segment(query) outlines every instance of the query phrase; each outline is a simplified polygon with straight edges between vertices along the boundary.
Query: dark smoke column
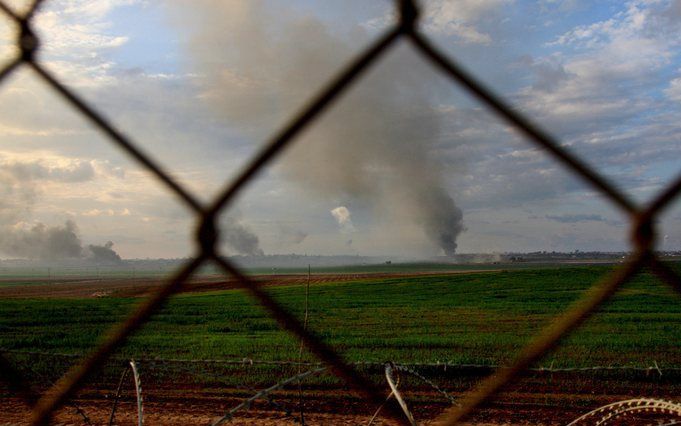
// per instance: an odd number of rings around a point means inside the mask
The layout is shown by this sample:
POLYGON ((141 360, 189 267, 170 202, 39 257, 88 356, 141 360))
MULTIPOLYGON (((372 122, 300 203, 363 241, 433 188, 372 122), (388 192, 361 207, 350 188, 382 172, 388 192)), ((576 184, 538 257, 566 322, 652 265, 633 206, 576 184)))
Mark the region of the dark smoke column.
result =
POLYGON ((460 233, 464 230, 463 221, 463 214, 460 208, 456 206, 452 198, 443 188, 437 187, 431 187, 420 194, 421 198, 420 203, 422 207, 422 211, 425 231, 428 237, 439 245, 447 256, 452 256, 455 254, 457 247, 456 241, 460 233))
MULTIPOLYGON (((322 117, 316 120, 292 145, 278 164, 281 177, 300 186, 313 197, 324 197, 331 208, 341 202, 358 201, 398 220, 418 224, 434 246, 441 248, 449 257, 455 253, 457 237, 463 229, 462 213, 448 193, 443 166, 448 159, 438 145, 442 138, 443 112, 440 106, 444 81, 428 76, 433 70, 408 45, 400 44, 386 55, 322 117)), ((217 95, 204 98, 219 117, 250 140, 258 141, 269 136, 268 128, 282 122, 319 88, 324 87, 327 76, 334 75, 368 38, 373 38, 361 24, 341 33, 327 22, 296 9, 291 2, 275 2, 232 0, 211 0, 209 7, 197 7, 189 2, 178 2, 182 25, 190 25, 192 30, 186 46, 209 93, 217 95)), ((262 254, 257 237, 234 221, 233 228, 223 232, 224 241, 242 254, 262 254)), ((351 229, 350 222, 343 222, 337 218, 341 226, 351 229)))

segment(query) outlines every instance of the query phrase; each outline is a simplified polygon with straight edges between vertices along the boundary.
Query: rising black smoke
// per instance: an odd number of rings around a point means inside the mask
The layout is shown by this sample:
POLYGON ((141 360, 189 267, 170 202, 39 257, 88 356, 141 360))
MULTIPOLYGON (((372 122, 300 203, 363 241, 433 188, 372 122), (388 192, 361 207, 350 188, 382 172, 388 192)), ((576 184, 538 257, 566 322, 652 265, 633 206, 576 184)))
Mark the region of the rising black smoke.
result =
POLYGON ((72 259, 83 259, 98 263, 121 263, 121 258, 112 248, 114 244, 110 241, 103 245, 88 245, 84 247, 78 235, 76 223, 68 219, 63 226, 48 226, 42 223, 26 226, 19 224, 3 226, 0 235, 0 253, 7 256, 30 259, 54 261, 72 259))
POLYGON ((112 248, 114 244, 110 240, 102 246, 94 245, 88 245, 87 250, 89 253, 88 257, 92 259, 96 263, 119 263, 123 260, 121 258, 112 248))
POLYGON ((234 249, 240 254, 262 256, 264 253, 259 244, 259 238, 251 230, 231 216, 227 216, 221 223, 221 235, 227 244, 234 249))
POLYGON ((53 180, 71 182, 93 177, 90 168, 84 166, 71 169, 48 168, 35 163, 8 163, 0 164, 0 245, 0 255, 19 258, 54 261, 73 259, 87 260, 96 263, 120 263, 122 258, 113 250, 113 243, 109 241, 103 245, 91 245, 83 246, 76 223, 69 219, 62 225, 51 226, 40 222, 30 224, 25 222, 26 218, 30 217, 35 199, 40 192, 35 183, 36 179, 49 177, 53 180))
MULTIPOLYGON (((378 209, 421 225, 426 236, 447 255, 455 254, 457 236, 463 231, 462 213, 445 188, 440 158, 433 158, 434 146, 440 134, 440 117, 435 109, 437 93, 428 70, 405 46, 385 57, 359 86, 354 88, 289 151, 283 165, 284 176, 309 189, 334 199, 353 197, 374 202, 378 209)), ((202 3, 202 7, 181 7, 183 21, 191 24, 192 35, 189 50, 196 60, 206 88, 203 98, 234 126, 255 139, 262 139, 266 134, 262 129, 281 123, 350 58, 361 48, 364 30, 361 26, 354 27, 348 35, 341 36, 319 19, 308 16, 300 17, 287 8, 287 3, 261 0, 213 0, 202 3)))

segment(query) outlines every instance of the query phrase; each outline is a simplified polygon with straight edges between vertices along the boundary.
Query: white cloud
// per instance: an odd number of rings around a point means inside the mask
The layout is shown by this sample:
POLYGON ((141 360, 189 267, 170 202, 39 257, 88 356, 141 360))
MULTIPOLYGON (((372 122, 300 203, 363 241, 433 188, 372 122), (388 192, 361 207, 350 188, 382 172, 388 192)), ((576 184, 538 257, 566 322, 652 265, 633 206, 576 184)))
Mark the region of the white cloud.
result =
POLYGON ((115 214, 114 210, 112 209, 106 209, 102 210, 98 209, 93 209, 82 213, 82 216, 96 217, 99 216, 114 216, 115 214))
MULTIPOLYGON (((504 0, 464 1, 424 0, 423 26, 440 40, 473 46, 459 46, 465 66, 504 69, 502 61, 517 54, 537 55, 525 62, 535 79, 520 91, 513 77, 489 81, 587 159, 605 170, 621 187, 648 196, 665 182, 655 165, 681 155, 678 137, 681 131, 675 109, 661 114, 663 108, 681 100, 681 77, 660 83, 660 76, 677 67, 678 35, 668 21, 667 2, 632 2, 616 15, 550 36, 550 45, 530 30, 517 37, 523 46, 513 45, 506 57, 492 55, 507 48, 511 33, 507 27, 496 29, 505 15, 498 12, 512 2, 504 0), (659 104, 659 93, 667 95, 659 104), (476 64, 475 56, 486 57, 476 64)), ((40 32, 47 42, 42 59, 67 83, 102 107, 102 111, 181 181, 206 198, 261 143, 223 130, 224 116, 207 118, 196 106, 199 89, 207 97, 221 95, 197 83, 203 82, 205 75, 175 74, 168 70, 123 69, 139 65, 116 63, 114 53, 129 43, 124 27, 111 22, 114 9, 130 1, 81 1, 48 2, 40 32)), ((191 245, 177 236, 174 247, 168 244, 167 234, 185 231, 180 204, 137 167, 121 168, 125 163, 103 138, 86 126, 72 110, 24 70, 3 85, 0 95, 0 140, 14 156, 7 161, 33 170, 39 196, 31 219, 47 223, 54 217, 77 217, 85 235, 106 236, 118 244, 130 232, 142 242, 120 247, 126 256, 178 255, 191 245), (93 169, 95 178, 75 184, 64 183, 80 167, 93 169)), ((502 122, 438 89, 433 109, 444 116, 441 130, 427 153, 442 162, 450 192, 461 202, 469 231, 462 236, 463 251, 501 249, 544 249, 552 225, 526 221, 512 236, 507 225, 490 229, 481 224, 480 209, 500 222, 517 218, 523 208, 555 208, 556 218, 566 213, 558 203, 591 197, 586 186, 551 161, 543 150, 531 149, 502 122)), ((277 191, 283 180, 276 167, 250 189, 244 200, 261 199, 258 210, 240 200, 245 216, 270 218, 305 204, 306 209, 290 216, 300 220, 293 226, 262 234, 266 252, 279 239, 287 240, 275 249, 335 253, 347 251, 337 232, 354 232, 353 219, 363 230, 354 234, 352 246, 364 254, 402 249, 412 254, 425 253, 431 246, 417 226, 392 225, 380 214, 370 213, 359 201, 331 215, 327 198, 311 215, 306 206, 318 195, 277 191), (311 230, 310 222, 322 223, 311 230)), ((261 63, 253 71, 240 73, 206 48, 207 57, 221 72, 215 74, 236 90, 257 92, 266 80, 259 79, 261 63)), ((291 82, 284 78, 265 96, 265 113, 275 109, 288 113, 305 99, 301 95, 292 106, 271 101, 291 82)), ((0 217, 3 203, 19 205, 36 194, 22 193, 11 183, 0 190, 0 217)), ((258 129, 269 134, 275 125, 235 102, 234 107, 256 119, 258 129)), ((313 93, 328 73, 324 72, 302 82, 307 95, 313 93)), ((388 15, 364 26, 381 27, 393 19, 388 15)), ((555 10, 571 1, 543 0, 555 10)), ((339 60, 328 64, 329 74, 344 61, 338 51, 339 60)), ((529 28, 523 20, 511 22, 510 28, 529 28)), ((419 81, 436 81, 425 72, 418 74, 419 81)), ((296 55, 301 46, 295 45, 286 54, 296 55)), ((529 15, 528 20, 542 19, 542 15, 529 15)), ((218 18, 209 25, 221 29, 218 18)), ((0 182, 10 172, 0 170, 0 182)), ((243 40, 245 44, 254 32, 247 32, 243 40)), ((382 78, 380 65, 372 71, 382 78)), ((193 229, 188 218, 186 234, 193 229)), ((608 212, 584 213, 608 216, 608 212)))
MULTIPOLYGON (((501 9, 505 6, 514 2, 516 0, 431 0, 423 3, 424 15, 421 19, 421 26, 429 32, 454 38, 457 42, 467 44, 488 44, 492 42, 492 37, 479 27, 481 22, 498 17, 501 9)), ((364 23, 364 27, 374 30, 383 29, 397 23, 397 16, 393 7, 387 13, 364 23)))
POLYGON ((104 209, 93 209, 82 212, 81 215, 87 217, 95 217, 106 216, 110 217, 117 216, 130 216, 131 212, 128 208, 124 208, 120 210, 115 210, 111 208, 104 209))
POLYGON ((64 136, 79 134, 83 132, 72 129, 53 128, 33 129, 24 127, 12 126, 4 123, 0 123, 0 136, 16 136, 39 137, 52 137, 57 135, 64 136))
POLYGON ((671 81, 668 87, 664 92, 669 99, 677 102, 681 102, 681 77, 677 77, 671 81))
POLYGON ((109 15, 115 8, 140 3, 136 0, 67 0, 59 2, 46 2, 35 16, 33 25, 41 41, 40 56, 43 61, 60 76, 68 77, 69 85, 95 87, 114 82, 110 71, 114 64, 107 58, 106 52, 121 47, 129 41, 128 36, 113 33, 109 15))
POLYGON ((22 154, 7 152, 0 152, 0 168, 6 172, 11 174, 17 179, 23 181, 44 181, 72 183, 75 182, 85 182, 95 179, 97 174, 96 170, 101 168, 96 166, 97 162, 93 160, 82 159, 62 156, 46 153, 38 159, 34 157, 35 152, 22 154))
POLYGON ((506 5, 510 4, 514 0, 432 0, 426 3, 425 25, 427 29, 436 33, 453 36, 465 43, 487 44, 492 41, 491 36, 478 28, 479 22, 490 16, 495 16, 506 5))
POLYGON ((580 25, 558 37, 545 46, 561 50, 551 56, 528 61, 536 76, 536 83, 520 91, 519 96, 526 108, 542 120, 560 130, 573 129, 572 132, 583 133, 587 130, 603 129, 609 125, 618 125, 630 118, 649 111, 654 100, 643 88, 656 84, 657 71, 670 64, 681 42, 681 30, 667 21, 661 14, 669 7, 668 2, 655 2, 635 1, 627 3, 625 9, 611 18, 587 25, 580 25))

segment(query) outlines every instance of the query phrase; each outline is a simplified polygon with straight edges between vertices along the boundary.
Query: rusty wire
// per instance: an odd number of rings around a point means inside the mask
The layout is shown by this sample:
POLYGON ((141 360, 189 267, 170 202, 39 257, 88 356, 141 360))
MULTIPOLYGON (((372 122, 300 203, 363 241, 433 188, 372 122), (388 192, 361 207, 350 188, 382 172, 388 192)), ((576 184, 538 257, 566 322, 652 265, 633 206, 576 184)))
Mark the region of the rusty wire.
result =
MULTIPOLYGON (((138 145, 37 61, 34 54, 39 51, 40 40, 31 29, 31 21, 44 1, 34 0, 25 14, 20 15, 0 0, 0 11, 18 25, 16 46, 20 53, 0 69, 0 85, 21 66, 25 65, 75 109, 90 121, 117 146, 148 171, 193 212, 197 220, 196 254, 155 293, 141 303, 127 319, 112 328, 99 345, 75 364, 57 383, 37 400, 27 383, 5 358, 0 355, 0 374, 13 390, 33 407, 31 425, 42 425, 81 388, 86 380, 187 281, 198 268, 207 262, 214 262, 227 274, 234 276, 249 293, 277 320, 281 327, 296 335, 312 353, 325 363, 356 392, 378 405, 384 403, 384 395, 351 364, 345 362, 335 350, 302 325, 299 320, 270 297, 257 281, 251 279, 218 252, 219 228, 216 224, 217 217, 227 209, 238 193, 294 141, 301 132, 324 113, 370 68, 401 39, 406 39, 422 56, 456 84, 461 86, 540 149, 549 153, 555 160, 611 201, 629 216, 632 230, 632 254, 623 265, 591 287, 581 300, 555 319, 527 345, 510 368, 500 369, 496 374, 485 380, 464 397, 460 406, 450 408, 437 419, 440 424, 456 424, 492 398, 526 369, 546 355, 565 337, 587 319, 625 283, 646 267, 681 294, 681 278, 673 269, 661 262, 653 250, 656 240, 653 224, 659 215, 681 192, 681 175, 646 206, 640 207, 608 180, 563 146, 548 132, 524 115, 515 110, 498 95, 439 49, 418 28, 419 8, 415 0, 394 0, 399 16, 398 22, 342 69, 278 132, 209 205, 205 206, 149 156, 139 149, 138 145)), ((405 420, 397 404, 390 404, 387 412, 394 421, 404 424, 405 420)))

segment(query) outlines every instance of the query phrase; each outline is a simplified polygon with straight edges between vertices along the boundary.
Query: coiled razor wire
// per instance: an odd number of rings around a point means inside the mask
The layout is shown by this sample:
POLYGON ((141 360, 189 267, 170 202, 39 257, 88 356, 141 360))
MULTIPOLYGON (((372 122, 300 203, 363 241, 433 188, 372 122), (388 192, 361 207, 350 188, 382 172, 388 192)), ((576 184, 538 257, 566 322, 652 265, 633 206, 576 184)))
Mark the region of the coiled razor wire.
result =
MULTIPOLYGON (((31 70, 68 104, 87 119, 112 142, 148 171, 194 213, 197 223, 195 256, 149 297, 126 319, 111 329, 104 340, 86 356, 82 358, 44 394, 38 395, 28 386, 25 378, 4 357, 0 357, 0 374, 12 390, 32 408, 30 423, 35 426, 47 424, 56 410, 67 402, 96 370, 174 294, 204 263, 213 262, 226 274, 231 275, 275 318, 281 327, 299 337, 310 352, 322 361, 355 392, 378 406, 383 403, 382 392, 313 332, 304 328, 300 321, 262 289, 260 285, 219 253, 218 244, 220 230, 216 223, 217 216, 225 212, 248 183, 296 140, 297 136, 324 113, 384 55, 403 39, 448 78, 463 88, 499 118, 520 132, 528 141, 547 153, 625 213, 629 219, 633 252, 619 268, 593 285, 585 295, 545 328, 522 350, 511 367, 485 379, 463 399, 461 406, 448 409, 436 421, 441 424, 451 425, 461 421, 511 383, 524 371, 539 361, 563 339, 577 328, 628 281, 646 267, 676 291, 681 293, 681 278, 673 269, 661 262, 654 251, 657 235, 654 228, 656 219, 681 192, 681 176, 677 176, 670 185, 644 206, 640 206, 597 171, 590 167, 539 125, 514 108, 438 48, 419 29, 420 8, 416 0, 394 0, 398 21, 344 67, 280 130, 267 143, 210 204, 206 205, 174 179, 152 158, 139 149, 137 144, 56 77, 35 58, 42 42, 32 29, 33 17, 44 1, 33 0, 24 14, 19 14, 0 0, 0 11, 17 24, 16 44, 19 54, 0 68, 0 83, 23 65, 31 70)), ((397 422, 406 423, 399 406, 387 404, 387 413, 397 422)))
POLYGON ((453 404, 457 403, 454 397, 450 395, 431 380, 409 367, 405 365, 399 364, 393 364, 392 368, 396 371, 400 371, 405 372, 419 379, 430 386, 432 388, 439 393, 444 396, 447 400, 453 404))
POLYGON ((674 418, 670 424, 677 424, 681 419, 681 404, 663 400, 644 398, 637 398, 613 403, 598 408, 580 417, 566 426, 577 426, 586 425, 603 426, 619 418, 633 414, 640 413, 653 413, 674 418))
MULTIPOLYGON (((254 401, 268 397, 270 393, 281 389, 287 385, 295 382, 299 382, 311 376, 323 373, 327 371, 328 367, 319 367, 293 376, 279 382, 257 393, 233 408, 226 414, 213 422, 210 426, 217 426, 225 422, 233 419, 236 412, 243 409, 248 411, 254 401)), ((397 366, 391 363, 384 363, 386 380, 391 390, 390 394, 386 400, 374 414, 369 423, 370 425, 378 414, 384 405, 391 397, 395 397, 409 422, 410 426, 416 426, 416 423, 403 398, 397 389, 398 384, 393 375, 393 371, 407 371, 424 381, 440 392, 446 395, 448 399, 451 397, 433 383, 419 374, 401 366, 397 366)))
POLYGON ((409 410, 407 405, 397 388, 393 374, 393 365, 390 363, 386 363, 385 368, 385 376, 388 384, 394 397, 398 402, 403 411, 411 426, 417 426, 415 420, 413 416, 409 410))
POLYGON ((268 388, 258 392, 235 407, 231 409, 228 413, 211 423, 211 426, 216 426, 233 419, 234 414, 241 409, 250 409, 252 403, 258 399, 264 398, 271 393, 282 388, 291 383, 300 381, 310 376, 321 373, 327 370, 327 367, 320 367, 318 368, 309 370, 305 372, 295 375, 277 383, 274 385, 268 388))
POLYGON ((143 426, 144 421, 143 410, 143 401, 141 380, 137 366, 137 363, 132 359, 129 364, 133 373, 134 382, 136 394, 137 401, 138 421, 138 426, 143 426))
MULTIPOLYGON (((642 398, 608 404, 598 408, 580 417, 566 426, 588 425, 603 426, 621 417, 639 413, 655 413, 679 418, 656 426, 669 426, 681 423, 681 405, 670 401, 642 398)), ((412 368, 420 366, 431 367, 435 366, 448 367, 481 367, 490 368, 495 367, 475 364, 452 364, 440 362, 410 365, 390 363, 383 363, 386 380, 391 390, 386 400, 374 413, 368 424, 371 425, 383 407, 392 397, 396 398, 406 417, 412 426, 417 424, 398 388, 400 377, 394 378, 394 372, 404 372, 421 380, 453 404, 457 404, 457 400, 432 381, 412 368)), ((222 417, 213 422, 211 426, 216 426, 233 419, 237 411, 250 409, 253 402, 259 399, 265 399, 275 407, 282 407, 271 399, 271 394, 295 382, 301 383, 306 378, 326 372, 328 368, 315 363, 306 363, 291 361, 292 365, 316 365, 317 367, 290 377, 256 393, 232 409, 222 417)), ((143 426, 143 399, 141 379, 137 361, 130 360, 119 380, 108 425, 112 425, 124 381, 130 371, 132 371, 136 397, 138 417, 138 426, 143 426)), ((625 367, 595 367, 563 368, 543 367, 528 369, 539 372, 566 372, 623 369, 634 369, 638 371, 656 371, 662 376, 661 368, 654 361, 654 366, 645 368, 625 367)), ((2 352, 74 357, 78 355, 34 351, 0 350, 2 352)), ((93 424, 82 409, 74 403, 69 403, 82 418, 86 424, 93 424)), ((240 361, 223 360, 227 363, 237 362, 252 366, 256 361, 245 358, 240 361)), ((356 362, 355 366, 376 366, 380 363, 356 362)), ((174 362, 182 362, 183 360, 155 358, 151 362, 165 361, 174 362)), ((185 360, 183 361, 217 363, 221 360, 185 360)), ((287 361, 273 361, 271 365, 281 365, 287 361)), ((269 360, 260 363, 270 364, 269 360)))

